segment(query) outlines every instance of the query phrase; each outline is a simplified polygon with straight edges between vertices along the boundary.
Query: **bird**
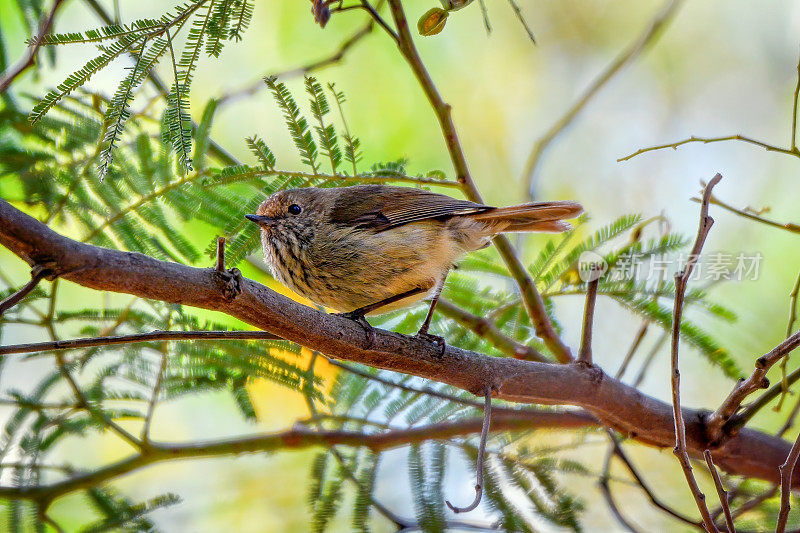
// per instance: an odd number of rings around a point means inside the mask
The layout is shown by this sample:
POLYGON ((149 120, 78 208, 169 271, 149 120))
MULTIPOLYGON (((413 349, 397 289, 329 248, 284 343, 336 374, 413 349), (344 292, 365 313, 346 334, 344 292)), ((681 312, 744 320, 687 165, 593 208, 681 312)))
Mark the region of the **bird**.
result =
POLYGON ((368 327, 365 316, 384 313, 409 306, 427 297, 431 298, 431 304, 417 335, 444 345, 442 338, 428 333, 434 310, 449 272, 464 254, 489 246, 493 236, 506 232, 562 232, 572 227, 563 220, 574 218, 583 212, 582 205, 573 201, 552 201, 528 203, 509 207, 493 207, 418 188, 373 184, 323 188, 309 187, 283 190, 273 193, 261 203, 255 214, 245 214, 246 218, 259 226, 264 258, 274 277, 284 285, 315 303, 368 327))

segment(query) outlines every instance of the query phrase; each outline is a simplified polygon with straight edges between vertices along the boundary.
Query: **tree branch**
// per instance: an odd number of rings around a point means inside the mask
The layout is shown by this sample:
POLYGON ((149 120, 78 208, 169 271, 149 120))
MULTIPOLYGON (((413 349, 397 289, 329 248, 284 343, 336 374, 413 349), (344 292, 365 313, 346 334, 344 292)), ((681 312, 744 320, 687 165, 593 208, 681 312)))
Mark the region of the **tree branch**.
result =
POLYGON ((453 505, 450 501, 445 501, 446 505, 455 513, 464 513, 474 510, 479 504, 481 500, 483 489, 484 465, 486 445, 491 423, 491 407, 492 391, 491 387, 487 387, 484 392, 485 401, 484 406, 484 413, 479 446, 477 454, 477 462, 476 471, 477 480, 475 486, 475 497, 472 503, 465 507, 458 507, 453 505))
MULTIPOLYGON (((766 389, 769 385, 769 381, 765 376, 772 366, 800 345, 800 330, 764 355, 756 359, 754 372, 746 379, 740 379, 718 409, 707 417, 707 431, 713 442, 724 437, 723 433, 734 433, 741 425, 741 420, 737 420, 734 416, 747 396, 759 389, 766 389)), ((754 411, 748 410, 746 415, 742 415, 742 420, 746 420, 753 416, 754 411)))
POLYGON ((698 234, 686 265, 682 272, 675 275, 675 297, 672 328, 671 365, 672 376, 671 380, 675 437, 675 447, 673 452, 679 461, 706 528, 710 532, 719 531, 710 515, 705 500, 705 496, 700 490, 693 473, 688 453, 686 439, 686 428, 681 407, 680 391, 679 350, 682 313, 685 294, 689 279, 714 221, 708 214, 710 198, 713 187, 723 178, 718 173, 706 186, 702 202, 698 234))
POLYGON ((4 346, 0 346, 0 356, 15 354, 74 349, 101 346, 109 346, 125 344, 157 341, 196 340, 280 340, 281 338, 273 334, 262 331, 228 331, 224 330, 218 331, 165 331, 157 330, 152 332, 131 334, 55 341, 4 346))
POLYGON ((5 312, 10 309, 18 303, 34 290, 41 280, 49 276, 53 275, 53 273, 50 269, 35 264, 31 272, 31 280, 18 290, 0 302, 0 317, 2 317, 5 312))
POLYGON ((547 358, 534 348, 518 342, 504 334, 491 320, 471 314, 448 301, 440 298, 437 305, 437 310, 443 315, 452 319, 472 331, 479 336, 483 337, 490 341, 492 345, 502 352, 514 358, 543 362, 550 362, 547 358))
MULTIPOLYGON (((140 254, 111 250, 77 242, 59 234, 0 199, 0 243, 32 265, 44 259, 51 259, 65 272, 64 279, 93 289, 132 294, 141 297, 209 309, 224 313, 283 338, 337 358, 444 382, 477 394, 487 385, 494 385, 499 399, 525 403, 581 406, 610 426, 645 444, 667 448, 674 442, 673 414, 670 406, 612 378, 595 368, 590 372, 576 365, 556 365, 505 358, 494 358, 448 345, 443 355, 439 347, 411 337, 376 329, 368 340, 361 326, 343 318, 325 314, 296 302, 248 279, 241 280, 241 293, 232 300, 226 299, 214 281, 215 269, 201 269, 157 260, 140 254)), ((730 473, 778 482, 778 466, 786 459, 790 446, 784 440, 746 428, 720 444, 713 452, 715 463, 730 473)), ((701 412, 686 408, 683 413, 686 424, 687 448, 699 458, 709 445, 701 412)))
MULTIPOLYGON (((341 430, 319 431, 300 426, 284 432, 199 443, 162 443, 152 442, 138 454, 93 472, 85 473, 50 485, 14 487, 0 487, 0 498, 23 499, 48 502, 62 495, 85 488, 92 487, 156 463, 169 460, 225 456, 267 452, 282 449, 296 449, 317 446, 331 447, 337 445, 356 447, 367 447, 375 452, 432 439, 446 439, 473 434, 481 430, 483 423, 482 417, 448 422, 441 422, 424 426, 373 433, 367 433, 341 430)), ((524 416, 505 414, 495 414, 493 431, 515 431, 533 428, 577 428, 593 426, 596 422, 592 417, 585 414, 569 412, 559 413, 541 412, 536 414, 528 413, 524 416)))
POLYGON ((790 508, 791 492, 791 486, 793 471, 800 457, 800 436, 799 434, 787 457, 785 462, 779 467, 781 482, 780 481, 781 491, 781 504, 776 529, 776 533, 784 533, 790 508))
POLYGON ((720 500, 721 508, 723 511, 725 518, 728 532, 735 533, 736 531, 730 509, 728 497, 728 494, 724 488, 718 472, 714 464, 713 459, 709 450, 704 451, 704 457, 709 470, 711 474, 720 500))
POLYGON ((581 343, 579 353, 578 361, 589 366, 593 364, 592 357, 592 333, 594 313, 599 281, 599 276, 595 279, 589 281, 587 290, 581 343))

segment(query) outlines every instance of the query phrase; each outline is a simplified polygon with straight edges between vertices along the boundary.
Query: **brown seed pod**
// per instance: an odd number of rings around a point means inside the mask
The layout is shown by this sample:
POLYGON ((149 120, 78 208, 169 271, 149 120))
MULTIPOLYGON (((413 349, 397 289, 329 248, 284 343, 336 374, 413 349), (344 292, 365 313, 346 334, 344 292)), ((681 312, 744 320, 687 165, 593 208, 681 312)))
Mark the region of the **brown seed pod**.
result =
POLYGON ((447 11, 440 8, 432 8, 421 17, 418 22, 418 30, 421 36, 430 36, 435 35, 441 32, 445 25, 448 15, 447 11))

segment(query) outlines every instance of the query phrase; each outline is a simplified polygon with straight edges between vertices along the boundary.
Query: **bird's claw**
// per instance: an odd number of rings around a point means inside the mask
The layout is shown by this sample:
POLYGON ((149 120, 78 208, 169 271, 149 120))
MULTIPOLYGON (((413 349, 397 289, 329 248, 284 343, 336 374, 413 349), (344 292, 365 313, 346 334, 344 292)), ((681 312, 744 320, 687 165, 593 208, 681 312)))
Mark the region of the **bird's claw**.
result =
POLYGON ((374 344, 375 338, 374 328, 368 322, 363 314, 350 311, 352 312, 338 313, 334 313, 334 315, 354 321, 363 328, 367 336, 367 344, 369 348, 374 344))
POLYGON ((421 339, 429 342, 437 344, 440 348, 440 357, 444 356, 446 349, 446 342, 443 337, 431 334, 426 331, 421 330, 416 333, 415 338, 421 339))

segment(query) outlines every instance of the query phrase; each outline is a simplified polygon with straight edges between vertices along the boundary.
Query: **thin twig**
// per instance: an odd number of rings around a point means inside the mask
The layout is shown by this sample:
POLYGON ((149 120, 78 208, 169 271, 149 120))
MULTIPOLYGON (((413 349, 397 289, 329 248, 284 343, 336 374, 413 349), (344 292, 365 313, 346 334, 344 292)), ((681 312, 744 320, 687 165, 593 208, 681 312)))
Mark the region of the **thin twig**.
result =
POLYGON ((105 346, 166 340, 174 341, 187 340, 281 340, 281 338, 271 333, 260 331, 234 331, 220 330, 198 331, 167 331, 157 330, 151 332, 112 336, 59 340, 48 342, 0 346, 0 356, 15 354, 62 350, 100 346, 105 346))
POLYGON ((791 335, 794 328, 794 325, 797 319, 798 311, 798 297, 800 293, 800 273, 798 273, 798 277, 796 281, 793 289, 790 295, 790 311, 786 334, 787 339, 791 335))
POLYGON ((18 303, 34 290, 41 280, 54 273, 49 269, 40 267, 33 267, 31 274, 31 280, 24 285, 23 287, 0 302, 0 317, 2 317, 4 313, 18 303))
POLYGON ((800 345, 800 330, 767 353, 757 358, 755 364, 755 369, 747 379, 740 379, 735 385, 733 389, 717 410, 708 416, 706 421, 708 434, 714 440, 718 439, 724 434, 730 435, 734 433, 756 412, 748 408, 739 416, 735 416, 744 399, 758 389, 766 389, 769 385, 769 381, 766 376, 771 367, 794 350, 800 345))
POLYGON ((53 4, 49 12, 44 16, 40 22, 37 36, 30 41, 32 41, 24 57, 15 65, 0 75, 0 94, 3 94, 17 77, 34 64, 38 52, 41 46, 41 42, 43 38, 50 30, 55 18, 56 13, 64 0, 54 0, 53 4))
POLYGON ((599 478, 598 483, 609 508, 616 519, 626 530, 632 533, 639 533, 639 530, 623 516, 614 499, 610 486, 610 473, 611 461, 614 456, 614 444, 609 446, 605 460, 603 473, 599 478))
POLYGON ((710 181, 706 187, 701 208, 700 221, 697 237, 686 265, 682 271, 675 276, 675 300, 673 313, 671 359, 673 414, 675 430, 675 447, 673 452, 679 460, 686 479, 706 527, 709 532, 717 532, 718 529, 710 515, 705 500, 705 495, 701 492, 693 473, 687 450, 686 437, 686 428, 681 408, 680 394, 679 348, 680 340, 681 322, 684 300, 687 284, 709 232, 713 224, 713 220, 708 214, 710 196, 713 188, 722 178, 721 174, 717 174, 710 181))
POLYGON ((581 343, 579 352, 578 361, 589 366, 593 364, 592 357, 592 334, 594 313, 598 287, 599 283, 599 277, 588 282, 587 290, 581 343))
POLYGON ((791 504, 791 481, 793 472, 800 456, 800 436, 799 434, 787 457, 786 461, 779 467, 781 492, 781 504, 776 529, 776 533, 784 533, 791 504))
POLYGON ((617 162, 627 161, 635 157, 644 153, 669 148, 676 149, 684 144, 700 142, 705 144, 729 141, 740 141, 758 146, 768 151, 780 153, 797 157, 800 157, 800 152, 796 147, 788 149, 769 144, 743 135, 735 134, 734 135, 715 137, 705 137, 691 136, 690 138, 671 143, 640 149, 633 153, 618 159, 617 162))
POLYGON ((484 465, 485 457, 485 450, 491 422, 491 409, 492 391, 491 387, 486 387, 484 393, 485 397, 483 422, 477 458, 477 479, 475 487, 475 497, 472 503, 465 507, 460 507, 454 506, 449 500, 444 503, 455 513, 464 513, 474 510, 479 504, 481 500, 483 488, 484 465))
POLYGON ((529 194, 533 199, 536 183, 536 174, 543 156, 547 149, 562 132, 567 129, 584 108, 589 104, 599 91, 613 79, 627 65, 640 56, 642 52, 658 38, 677 12, 683 0, 671 0, 660 11, 651 22, 643 33, 626 49, 609 64, 606 68, 589 86, 568 110, 535 144, 528 158, 523 174, 523 178, 528 185, 529 194))
MULTIPOLYGON (((800 234, 800 225, 792 223, 782 223, 771 220, 746 210, 737 208, 726 203, 713 196, 710 201, 712 205, 715 205, 720 207, 745 218, 774 227, 794 233, 800 234)), ((700 202, 700 199, 696 198, 692 198, 692 201, 700 202)))
POLYGON ((685 524, 700 528, 702 524, 679 513, 662 502, 651 489, 636 468, 623 449, 621 444, 615 434, 610 429, 606 428, 607 433, 614 447, 614 453, 623 463, 629 472, 633 477, 636 483, 643 491, 653 505, 670 516, 685 524))
POLYGON ((713 459, 709 450, 705 450, 704 455, 708 468, 712 476, 720 501, 721 507, 723 511, 726 521, 728 532, 733 533, 736 531, 730 509, 728 497, 728 494, 724 488, 718 472, 714 464, 713 459))
POLYGON ((728 421, 724 427, 725 431, 734 433, 740 428, 747 424, 757 413, 777 397, 783 393, 785 387, 788 387, 800 379, 800 367, 787 375, 785 380, 773 386, 768 390, 760 395, 757 399, 751 402, 728 421))
POLYGON ((624 375, 627 369, 627 368, 641 344, 648 330, 650 322, 649 320, 644 320, 639 329, 615 376, 615 379, 621 379, 624 375))
POLYGON ((795 421, 797 416, 800 411, 800 399, 799 397, 794 406, 790 412, 781 428, 776 432, 776 436, 781 437, 790 429, 793 427, 795 421))
POLYGON ((504 334, 493 321, 470 313, 444 299, 440 298, 437 305, 437 310, 443 315, 454 320, 490 342, 498 350, 514 358, 544 362, 551 361, 533 347, 520 343, 504 334))
POLYGON ((796 137, 797 131, 798 104, 798 100, 800 97, 800 59, 797 66, 797 82, 793 97, 793 106, 791 130, 791 150, 797 151, 796 137))
POLYGON ((373 20, 374 20, 385 30, 387 34, 391 36, 396 43, 400 44, 400 40, 401 38, 398 34, 398 32, 394 31, 379 14, 376 8, 371 5, 368 0, 361 0, 361 7, 369 13, 373 20))

